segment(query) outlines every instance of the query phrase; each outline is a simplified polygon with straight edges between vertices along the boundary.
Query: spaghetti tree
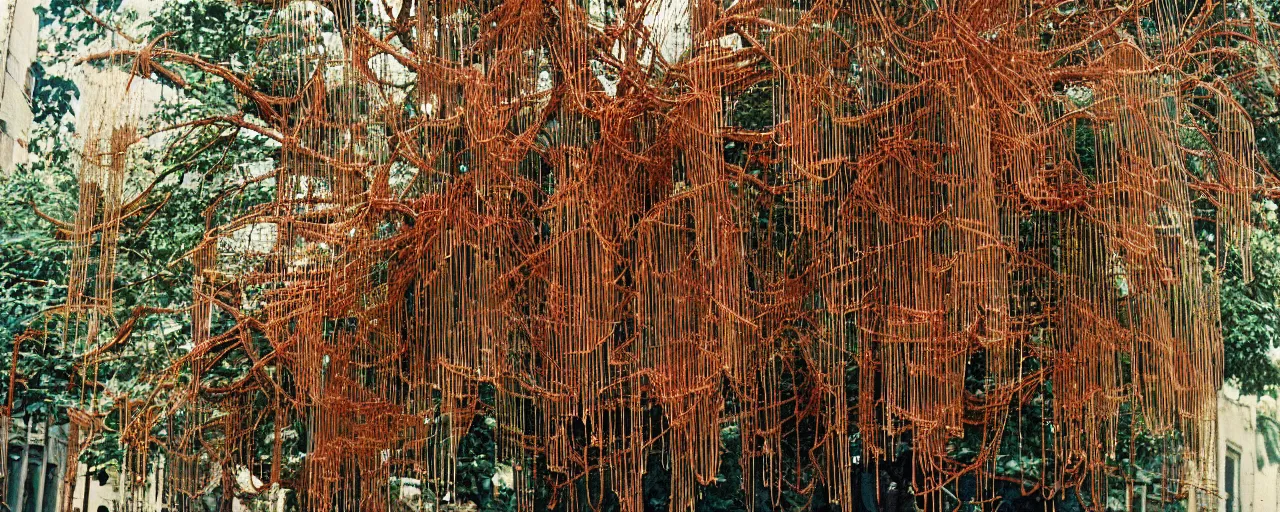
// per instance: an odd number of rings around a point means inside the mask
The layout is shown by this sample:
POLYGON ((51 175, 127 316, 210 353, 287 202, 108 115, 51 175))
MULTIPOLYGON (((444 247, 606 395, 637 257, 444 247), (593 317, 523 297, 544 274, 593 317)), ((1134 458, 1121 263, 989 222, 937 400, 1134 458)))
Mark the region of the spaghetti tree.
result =
POLYGON ((745 495, 775 500, 799 472, 832 503, 854 506, 859 476, 852 467, 889 463, 910 444, 912 492, 926 510, 953 508, 961 481, 977 482, 975 499, 992 498, 1005 424, 1033 393, 1052 395, 1040 434, 1042 491, 1104 485, 1123 409, 1139 412, 1145 432, 1176 437, 1168 477, 1212 488, 1216 391, 1222 375, 1216 273, 1203 267, 1193 221, 1217 224, 1217 251, 1247 250, 1251 196, 1262 184, 1250 120, 1232 92, 1251 77, 1237 47, 1253 39, 1254 23, 1221 3, 1176 1, 864 0, 434 0, 280 0, 255 34, 259 64, 241 70, 171 48, 164 37, 88 55, 85 63, 124 69, 89 107, 66 329, 90 369, 129 337, 129 323, 108 323, 120 219, 134 213, 123 189, 131 152, 144 139, 135 84, 148 79, 192 90, 180 70, 196 70, 233 90, 238 111, 186 124, 242 129, 269 138, 275 155, 266 162, 237 162, 255 170, 210 205, 204 242, 187 254, 196 269, 189 350, 176 355, 169 371, 146 375, 158 392, 103 404, 86 397, 88 415, 119 414, 130 474, 146 474, 148 459, 163 455, 163 486, 177 509, 189 507, 216 469, 225 481, 247 467, 258 489, 293 488, 302 510, 388 510, 395 479, 415 479, 443 500, 455 483, 458 444, 478 411, 496 419, 497 458, 512 466, 519 507, 535 508, 535 489, 550 490, 552 504, 644 510, 643 475, 656 454, 669 469, 670 508, 689 511, 720 468, 722 427, 738 428, 745 495), (297 468, 282 460, 283 430, 299 428, 305 456, 297 468), (959 439, 979 446, 968 460, 954 457, 959 439))

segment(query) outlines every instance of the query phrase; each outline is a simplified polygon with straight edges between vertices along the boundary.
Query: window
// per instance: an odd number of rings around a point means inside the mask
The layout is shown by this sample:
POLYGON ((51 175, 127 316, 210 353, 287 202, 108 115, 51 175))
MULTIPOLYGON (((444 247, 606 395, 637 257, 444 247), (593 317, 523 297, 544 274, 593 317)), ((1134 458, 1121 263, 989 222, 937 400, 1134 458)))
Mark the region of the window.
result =
POLYGON ((1237 495, 1239 487, 1240 455, 1239 451, 1234 448, 1228 447, 1224 463, 1223 474, 1223 495, 1225 499, 1225 505, 1224 512, 1240 512, 1240 501, 1237 495))
POLYGON ((23 92, 29 103, 33 103, 34 93, 36 83, 35 64, 28 65, 25 75, 23 92))

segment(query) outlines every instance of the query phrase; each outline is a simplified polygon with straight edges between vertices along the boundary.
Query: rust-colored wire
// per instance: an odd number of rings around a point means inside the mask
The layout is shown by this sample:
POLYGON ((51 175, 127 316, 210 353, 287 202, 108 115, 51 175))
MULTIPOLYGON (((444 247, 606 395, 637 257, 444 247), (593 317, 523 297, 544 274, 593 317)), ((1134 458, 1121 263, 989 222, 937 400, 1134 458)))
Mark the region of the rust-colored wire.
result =
MULTIPOLYGON (((689 511, 720 469, 722 428, 737 427, 748 503, 764 492, 776 506, 798 470, 826 488, 831 501, 851 505, 862 481, 852 468, 893 463, 909 440, 912 487, 929 510, 953 507, 959 475, 978 476, 978 502, 994 499, 998 453, 1011 417, 1032 390, 1052 389, 1035 480, 1046 494, 1081 485, 1104 491, 1123 404, 1133 405, 1153 433, 1180 432, 1186 461, 1165 476, 1212 488, 1215 392, 1222 378, 1216 278, 1205 278, 1193 223, 1200 201, 1215 204, 1221 244, 1247 256, 1250 198, 1262 182, 1249 118, 1212 72, 1245 38, 1209 12, 1180 12, 1165 2, 930 0, 915 3, 658 0, 627 2, 410 0, 378 4, 333 1, 274 3, 256 68, 244 75, 154 43, 90 56, 129 63, 136 74, 185 65, 228 81, 256 116, 224 116, 200 122, 252 130, 278 143, 271 200, 241 210, 215 203, 206 241, 193 251, 192 347, 171 368, 192 378, 169 395, 115 401, 137 458, 129 471, 144 474, 150 445, 162 446, 165 492, 186 496, 169 509, 186 511, 213 478, 250 494, 294 489, 304 510, 384 510, 399 498, 391 482, 415 479, 437 505, 455 495, 457 450, 477 411, 497 419, 498 458, 511 466, 519 509, 533 509, 535 484, 552 489, 552 501, 593 508, 613 494, 624 511, 644 509, 642 476, 655 454, 669 471, 671 508, 689 511), (221 244, 246 228, 273 234, 262 254, 221 244), (953 442, 977 432, 978 457, 954 461, 953 442), (300 463, 282 449, 285 430, 306 431, 300 463)), ((110 295, 124 168, 116 158, 136 136, 131 121, 89 134, 68 302, 89 327, 77 343, 95 347, 110 295)))

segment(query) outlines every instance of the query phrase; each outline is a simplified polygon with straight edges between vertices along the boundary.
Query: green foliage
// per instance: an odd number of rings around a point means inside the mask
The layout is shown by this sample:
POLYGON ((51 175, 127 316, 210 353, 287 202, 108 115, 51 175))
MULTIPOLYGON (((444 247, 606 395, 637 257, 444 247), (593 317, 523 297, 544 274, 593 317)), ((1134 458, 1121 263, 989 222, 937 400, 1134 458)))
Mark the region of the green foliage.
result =
MULTIPOLYGON (((66 409, 98 400, 100 409, 108 409, 119 396, 144 396, 157 384, 142 377, 162 374, 190 340, 190 319, 183 311, 192 303, 192 266, 182 258, 204 237, 204 207, 223 195, 249 206, 263 190, 236 195, 246 172, 234 164, 263 160, 274 151, 260 136, 214 127, 161 134, 140 148, 125 189, 126 201, 152 187, 137 213, 125 219, 119 242, 111 313, 98 340, 84 340, 80 320, 59 308, 67 299, 70 226, 56 224, 74 219, 78 202, 78 161, 81 141, 76 133, 77 69, 72 64, 88 44, 111 35, 72 1, 53 0, 38 9, 42 29, 36 74, 32 152, 36 157, 0 179, 0 341, 5 356, 0 376, 7 383, 15 342, 21 343, 16 363, 14 406, 18 414, 54 415, 53 423, 64 422, 66 409), (100 346, 141 307, 156 308, 157 313, 139 315, 128 343, 116 347, 105 362, 90 369, 78 366, 88 341, 100 346)), ((230 112, 235 106, 225 93, 216 104, 180 93, 168 96, 157 108, 152 129, 230 112)), ((118 463, 123 453, 118 437, 117 415, 102 418, 111 430, 98 437, 82 459, 92 467, 118 463)), ((247 52, 242 39, 226 35, 216 40, 198 41, 189 46, 194 53, 247 52)), ((107 23, 129 25, 134 16, 102 1, 94 13, 107 23)), ((203 2, 195 6, 212 10, 265 13, 265 7, 228 9, 222 2, 203 2)), ((192 4, 169 3, 162 15, 170 10, 193 11, 192 4)), ((204 22, 199 11, 184 21, 190 27, 204 22)), ((210 27, 209 34, 224 34, 210 27)), ((167 15, 171 23, 181 17, 167 15)))
MULTIPOLYGON (((65 236, 56 236, 50 222, 39 216, 34 207, 38 204, 42 212, 56 218, 69 218, 76 209, 75 150, 67 144, 52 143, 56 139, 67 139, 74 132, 74 119, 70 112, 80 93, 72 81, 49 72, 48 47, 42 43, 41 60, 35 64, 36 84, 34 91, 33 113, 37 123, 32 151, 41 158, 21 166, 12 174, 0 176, 0 344, 4 354, 11 355, 18 343, 22 355, 13 362, 16 369, 14 396, 10 397, 15 413, 38 419, 53 414, 55 423, 61 418, 66 407, 74 403, 74 349, 54 334, 60 326, 56 318, 47 313, 66 301, 69 251, 65 236)), ((5 356, 0 375, 7 383, 10 372, 9 358, 5 356)), ((79 39, 92 40, 93 36, 77 32, 79 39)), ((50 19, 46 13, 41 19, 43 24, 50 19)))
POLYGON ((1259 394, 1272 390, 1280 381, 1280 372, 1272 359, 1272 351, 1280 346, 1280 224, 1277 220, 1277 204, 1268 198, 1262 201, 1257 213, 1259 229, 1253 230, 1251 262, 1254 280, 1246 282, 1243 278, 1242 263, 1236 253, 1228 260, 1222 276, 1221 310, 1223 332, 1225 377, 1235 383, 1243 393, 1259 394))

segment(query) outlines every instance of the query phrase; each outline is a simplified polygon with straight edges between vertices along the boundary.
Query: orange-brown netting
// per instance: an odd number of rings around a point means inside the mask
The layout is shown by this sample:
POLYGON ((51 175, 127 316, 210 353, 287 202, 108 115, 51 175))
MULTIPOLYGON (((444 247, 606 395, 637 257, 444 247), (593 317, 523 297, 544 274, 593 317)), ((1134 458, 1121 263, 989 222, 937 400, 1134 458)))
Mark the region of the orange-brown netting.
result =
MULTIPOLYGON (((496 420, 497 459, 510 466, 520 508, 546 503, 645 510, 643 475, 656 456, 668 474, 670 509, 690 511, 721 469, 724 428, 737 429, 745 494, 777 501, 786 483, 852 509, 864 474, 909 452, 911 489, 924 509, 954 508, 959 481, 976 477, 976 499, 991 498, 1013 423, 1032 396, 1047 402, 1031 491, 1050 496, 1078 486, 1105 488, 1124 406, 1140 413, 1145 431, 1176 437, 1171 476, 1193 486, 1214 481, 1216 390, 1223 377, 1216 274, 1203 264, 1194 222, 1216 222, 1222 244, 1246 254, 1251 195, 1261 182, 1250 120, 1231 94, 1241 76, 1221 76, 1253 26, 1221 4, 1148 1, 923 0, 919 1, 519 0, 364 1, 280 1, 260 33, 261 64, 244 72, 168 49, 163 41, 91 56, 124 64, 135 75, 174 79, 172 69, 199 69, 231 85, 246 112, 203 120, 261 134, 278 147, 274 158, 243 182, 270 185, 273 196, 254 204, 209 203, 205 242, 188 254, 196 269, 189 349, 154 379, 155 394, 114 400, 132 474, 159 471, 165 492, 195 498, 217 479, 231 487, 247 467, 253 493, 292 488, 302 510, 386 510, 399 498, 390 482, 412 478, 442 502, 456 483, 458 446, 479 413, 496 420), (300 460, 281 452, 286 429, 303 432, 300 460), (956 453, 961 441, 979 448, 965 459, 956 453), (255 231, 257 243, 231 243, 255 231)), ((96 344, 111 291, 127 147, 139 140, 137 112, 109 100, 85 153, 71 295, 81 338, 96 344)), ((89 350, 86 369, 110 350, 89 350)))

